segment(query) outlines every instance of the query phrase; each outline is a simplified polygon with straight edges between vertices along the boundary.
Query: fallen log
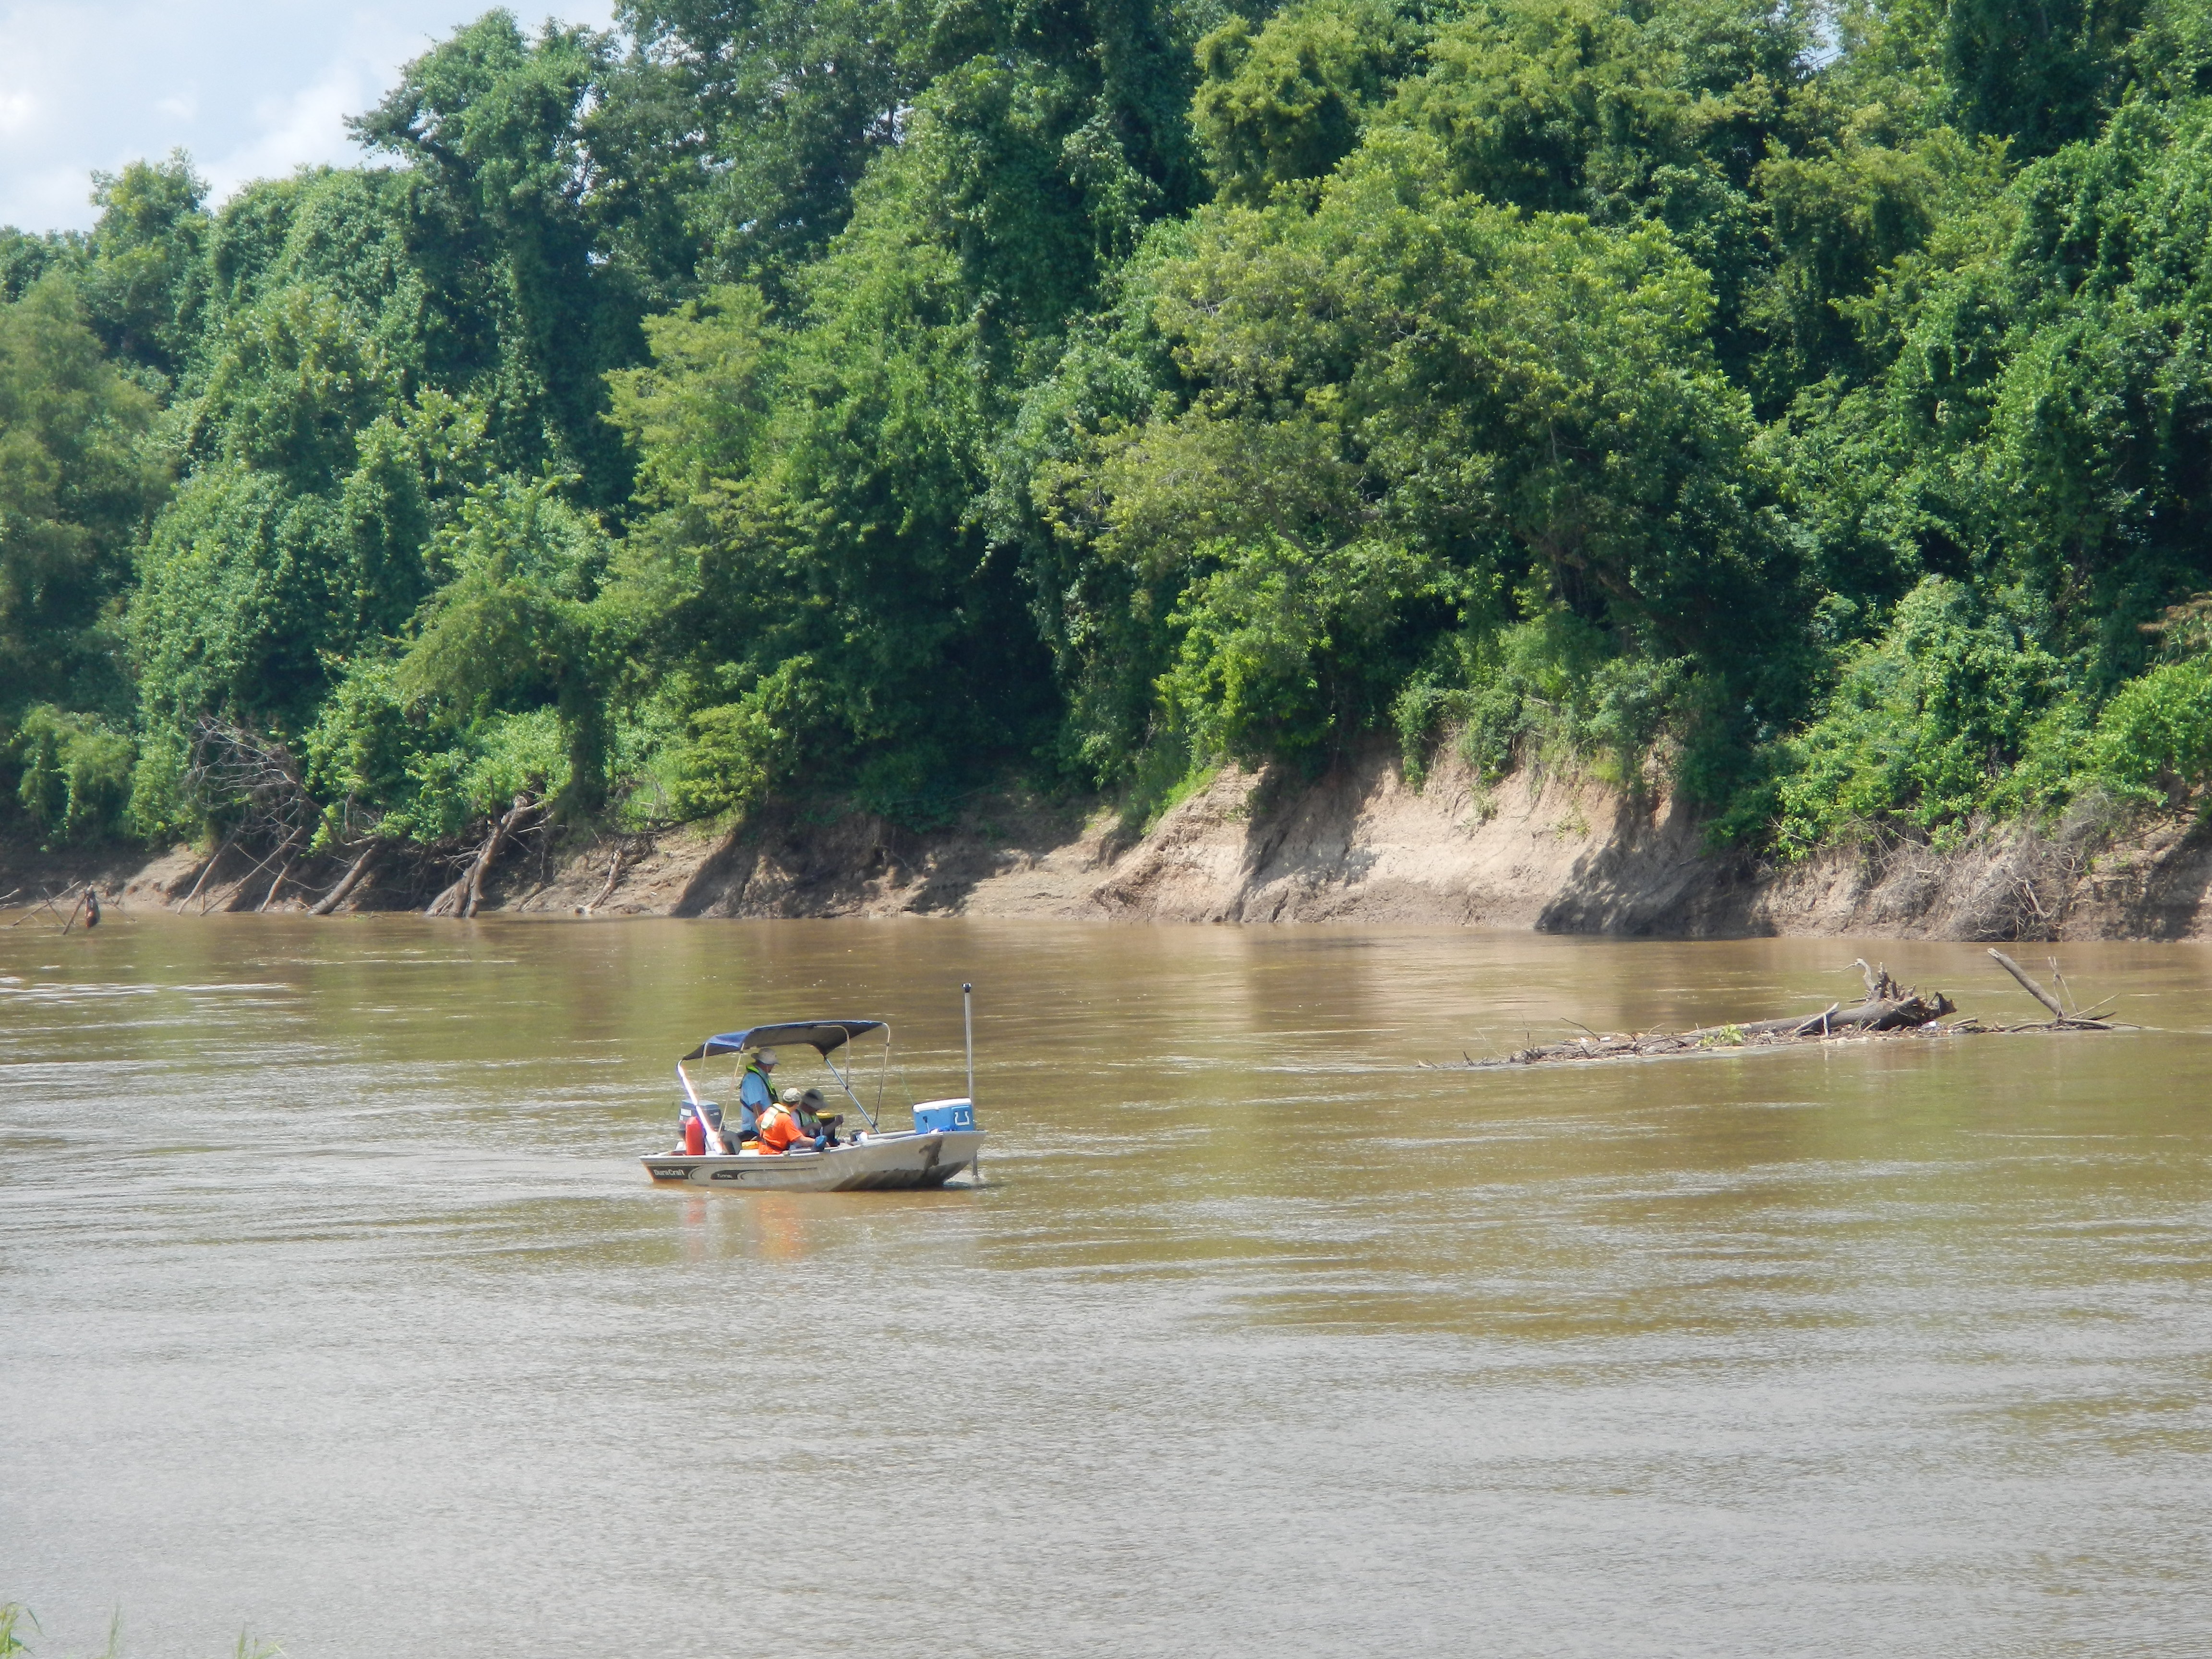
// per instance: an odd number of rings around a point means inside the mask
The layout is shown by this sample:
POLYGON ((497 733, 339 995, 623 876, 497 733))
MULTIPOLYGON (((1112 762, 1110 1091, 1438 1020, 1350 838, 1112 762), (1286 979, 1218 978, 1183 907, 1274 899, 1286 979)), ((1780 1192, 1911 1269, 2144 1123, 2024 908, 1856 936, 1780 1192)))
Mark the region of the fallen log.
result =
POLYGON ((2049 1011, 2054 1018, 2062 1020, 2068 1018, 2067 1012, 2056 998, 2028 975, 2013 958, 1996 948, 1990 948, 1988 952, 2016 981, 2049 1011))
POLYGON ((2011 957, 1992 947, 1988 952, 2010 975, 2053 1016, 2051 1021, 2010 1029, 2085 1030, 2112 1030, 2104 1012, 2069 1013, 2055 996, 2027 974, 2011 957))
POLYGON ((534 799, 526 792, 518 792, 508 811, 497 821, 485 843, 462 877, 435 897, 424 913, 427 917, 458 913, 463 919, 473 918, 481 902, 485 877, 507 840, 536 808, 534 799))
MULTIPOLYGON (((292 844, 289 836, 269 854, 258 860, 232 884, 224 908, 226 913, 235 913, 251 883, 272 863, 286 857, 292 844)), ((203 898, 197 914, 205 915, 216 896, 216 890, 210 889, 203 898)))
POLYGON ((508 813, 503 817, 484 854, 471 872, 468 896, 462 913, 465 919, 474 917, 483 899, 485 882, 492 865, 505 844, 538 810, 536 801, 526 793, 517 793, 508 813))
POLYGON ((236 838, 234 835, 225 836, 214 854, 202 867, 191 888, 173 907, 180 915, 185 906, 196 898, 236 838))
POLYGON ((9 925, 9 931, 33 919, 42 908, 56 915, 60 913, 52 906, 52 895, 43 895, 35 903, 27 907, 24 914, 9 925))
POLYGON ((382 836, 372 836, 368 844, 339 881, 325 896, 309 908, 310 916, 329 915, 354 890, 387 844, 382 836))
POLYGON ((1796 1045, 1848 1038, 2134 1029, 2114 1024, 2106 1007, 2071 1012, 2003 952, 1991 948, 1988 953, 2052 1016, 2047 1020, 2020 1024, 1986 1024, 1972 1018, 1943 1024, 1957 1007, 1943 993, 1926 994, 1898 984, 1883 966, 1855 961, 1865 981, 1867 1000, 1848 1011, 1835 1003, 1821 1013, 1698 1028, 1686 1031, 1589 1036, 1565 1042, 1528 1046, 1505 1056, 1478 1061, 1462 1055, 1468 1069, 1675 1054, 1724 1048, 1796 1045))
POLYGON ((580 914, 591 915, 612 895, 618 883, 623 866, 627 849, 618 842, 605 884, 598 896, 586 905, 581 908, 580 914))
POLYGON ((255 915, 265 913, 276 897, 296 861, 299 846, 306 840, 306 829, 302 827, 293 830, 280 851, 283 859, 276 875, 260 903, 256 907, 255 915))
POLYGON ((73 907, 61 931, 65 937, 73 928, 80 915, 87 916, 85 925, 88 930, 98 926, 99 919, 98 902, 95 889, 88 886, 73 907))

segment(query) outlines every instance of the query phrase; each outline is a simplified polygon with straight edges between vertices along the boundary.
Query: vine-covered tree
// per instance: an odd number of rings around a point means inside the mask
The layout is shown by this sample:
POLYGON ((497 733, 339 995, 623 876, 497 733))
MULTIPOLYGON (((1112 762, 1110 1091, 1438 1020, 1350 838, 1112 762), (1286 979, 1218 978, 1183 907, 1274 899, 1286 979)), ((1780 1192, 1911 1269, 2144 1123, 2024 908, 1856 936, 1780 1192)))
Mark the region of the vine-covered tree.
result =
POLYGON ((567 824, 740 814, 798 791, 925 821, 987 781, 1121 792, 1139 808, 1221 757, 1326 767, 1359 745, 1395 741, 1415 775, 1447 740, 1489 772, 1550 755, 1702 802, 1719 833, 1794 852, 1873 822, 1938 837, 1982 812, 2047 811, 2091 789, 2177 800, 2206 782, 2203 594, 2211 591, 2212 24, 2187 0, 1856 0, 1841 6, 1717 0, 632 0, 608 34, 487 14, 433 46, 356 125, 364 162, 252 184, 217 204, 181 154, 98 177, 90 234, 0 231, 0 793, 40 838, 201 831, 229 809, 204 787, 206 735, 282 763, 328 839, 451 840, 527 791, 567 824))

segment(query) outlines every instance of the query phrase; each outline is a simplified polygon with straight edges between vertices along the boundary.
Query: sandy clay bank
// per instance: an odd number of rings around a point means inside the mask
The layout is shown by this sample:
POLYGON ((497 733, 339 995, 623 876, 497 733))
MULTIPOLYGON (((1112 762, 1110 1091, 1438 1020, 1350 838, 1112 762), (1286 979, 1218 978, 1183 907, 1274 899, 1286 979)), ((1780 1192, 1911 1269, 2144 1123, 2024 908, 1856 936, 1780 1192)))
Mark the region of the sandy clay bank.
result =
MULTIPOLYGON (((550 834, 516 836, 476 884, 482 912, 750 917, 945 915, 1190 922, 1425 922, 1571 932, 1699 936, 1852 933, 1974 939, 2193 938, 2212 936, 2212 836, 2183 817, 2119 823, 2085 812, 2045 830, 1996 826, 1945 854, 1917 842, 1863 843, 1782 866, 1708 851, 1698 817, 1678 801, 1626 797, 1589 779, 1522 772, 1485 787, 1457 759, 1445 759, 1418 789, 1407 783, 1394 752, 1378 744, 1311 781, 1271 768, 1256 775, 1228 768, 1139 836, 1124 832, 1115 815, 996 796, 975 798, 960 823, 934 833, 904 830, 865 814, 819 822, 796 812, 769 812, 726 835, 689 830, 555 845, 550 834)), ((345 866, 301 871, 272 893, 269 868, 234 850, 210 864, 204 851, 181 848, 142 869, 100 872, 125 904, 222 909, 303 908, 339 895, 333 909, 421 908, 456 874, 453 866, 380 864, 341 890, 345 866)))

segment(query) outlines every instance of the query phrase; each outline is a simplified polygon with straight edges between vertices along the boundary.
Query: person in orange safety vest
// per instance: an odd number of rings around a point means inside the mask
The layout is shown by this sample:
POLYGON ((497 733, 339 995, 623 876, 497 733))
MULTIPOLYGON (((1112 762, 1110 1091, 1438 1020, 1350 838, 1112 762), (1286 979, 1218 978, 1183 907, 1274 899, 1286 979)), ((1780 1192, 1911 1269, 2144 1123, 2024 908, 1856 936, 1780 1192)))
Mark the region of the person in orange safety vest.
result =
POLYGON ((758 1150, 762 1155, 781 1155, 798 1147, 818 1152, 823 1149, 828 1137, 820 1133, 810 1134, 802 1128, 794 1108, 778 1100, 759 1115, 758 1150))
POLYGON ((830 1148, 840 1145, 839 1131, 844 1121, 842 1115, 823 1113, 824 1097, 819 1088, 809 1087, 802 1090, 795 1087, 784 1090, 781 1097, 782 1103, 792 1109, 797 1119, 801 1133, 806 1136, 823 1135, 830 1148))

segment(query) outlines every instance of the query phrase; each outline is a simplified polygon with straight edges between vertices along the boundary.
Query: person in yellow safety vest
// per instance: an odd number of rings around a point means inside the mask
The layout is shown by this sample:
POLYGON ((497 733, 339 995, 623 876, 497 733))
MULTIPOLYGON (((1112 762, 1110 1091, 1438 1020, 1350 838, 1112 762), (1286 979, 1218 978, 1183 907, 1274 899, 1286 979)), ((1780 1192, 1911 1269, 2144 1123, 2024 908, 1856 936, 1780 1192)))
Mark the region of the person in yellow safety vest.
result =
POLYGON ((802 1128, 796 1109, 778 1100, 760 1115, 757 1149, 762 1155, 780 1155, 799 1148, 821 1152, 828 1142, 826 1135, 819 1133, 810 1135, 802 1128))

